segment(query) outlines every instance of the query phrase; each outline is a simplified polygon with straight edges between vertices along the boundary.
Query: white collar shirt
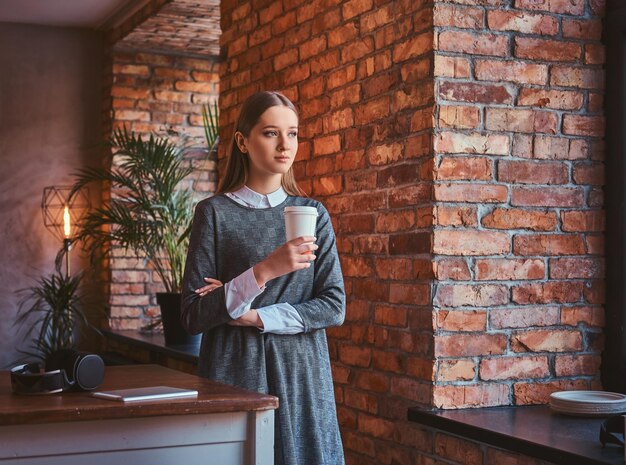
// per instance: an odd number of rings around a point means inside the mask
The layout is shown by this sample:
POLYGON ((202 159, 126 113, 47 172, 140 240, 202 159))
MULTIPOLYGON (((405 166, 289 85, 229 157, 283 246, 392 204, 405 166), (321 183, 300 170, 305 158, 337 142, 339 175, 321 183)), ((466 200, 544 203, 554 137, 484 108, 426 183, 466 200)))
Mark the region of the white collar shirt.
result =
POLYGON ((226 195, 240 204, 252 208, 268 208, 277 206, 284 202, 288 195, 282 186, 275 191, 266 195, 256 192, 245 185, 236 191, 226 193, 226 195))

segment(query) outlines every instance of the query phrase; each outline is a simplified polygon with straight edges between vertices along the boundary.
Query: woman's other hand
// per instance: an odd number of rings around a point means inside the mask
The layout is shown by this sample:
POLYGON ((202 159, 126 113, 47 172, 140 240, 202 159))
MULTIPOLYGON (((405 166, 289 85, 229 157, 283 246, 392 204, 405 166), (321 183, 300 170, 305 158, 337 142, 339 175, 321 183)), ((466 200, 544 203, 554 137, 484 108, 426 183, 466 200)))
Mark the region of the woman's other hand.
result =
POLYGON ((256 310, 252 309, 246 313, 238 318, 229 322, 228 321, 228 325, 235 326, 246 326, 255 327, 261 330, 264 328, 263 323, 256 310))
POLYGON ((223 284, 222 282, 216 279, 210 278, 204 278, 204 281, 208 283, 207 285, 195 290, 195 293, 201 296, 202 297, 216 289, 224 285, 223 284))
POLYGON ((275 278, 303 269, 309 268, 312 261, 316 259, 313 251, 317 250, 318 246, 313 242, 317 239, 312 236, 302 236, 287 242, 275 250, 264 260, 253 267, 255 277, 260 288, 263 288, 267 282, 275 278))

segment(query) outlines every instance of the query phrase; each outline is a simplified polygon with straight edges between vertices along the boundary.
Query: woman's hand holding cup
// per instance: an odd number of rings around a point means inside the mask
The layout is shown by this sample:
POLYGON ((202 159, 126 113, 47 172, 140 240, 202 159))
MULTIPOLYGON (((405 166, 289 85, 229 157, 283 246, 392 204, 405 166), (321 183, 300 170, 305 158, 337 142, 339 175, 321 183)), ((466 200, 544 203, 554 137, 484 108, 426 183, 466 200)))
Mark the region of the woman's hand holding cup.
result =
POLYGON ((253 269, 255 277, 260 288, 261 288, 269 281, 275 278, 303 269, 309 268, 312 261, 316 258, 313 252, 319 248, 314 242, 316 238, 312 236, 301 236, 287 242, 272 252, 266 259, 255 265, 253 269))

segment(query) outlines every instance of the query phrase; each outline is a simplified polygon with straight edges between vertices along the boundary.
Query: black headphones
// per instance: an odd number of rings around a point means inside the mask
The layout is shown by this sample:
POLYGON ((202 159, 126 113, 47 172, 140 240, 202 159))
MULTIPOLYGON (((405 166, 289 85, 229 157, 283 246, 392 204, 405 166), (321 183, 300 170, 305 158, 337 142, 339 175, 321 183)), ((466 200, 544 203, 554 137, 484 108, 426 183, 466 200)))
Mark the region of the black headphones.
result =
POLYGON ((12 388, 13 392, 19 394, 49 394, 72 390, 92 390, 97 388, 102 382, 104 375, 104 363, 101 357, 95 354, 79 352, 72 349, 62 349, 51 355, 46 361, 45 371, 42 371, 41 365, 37 363, 29 363, 13 367, 10 372, 12 388))

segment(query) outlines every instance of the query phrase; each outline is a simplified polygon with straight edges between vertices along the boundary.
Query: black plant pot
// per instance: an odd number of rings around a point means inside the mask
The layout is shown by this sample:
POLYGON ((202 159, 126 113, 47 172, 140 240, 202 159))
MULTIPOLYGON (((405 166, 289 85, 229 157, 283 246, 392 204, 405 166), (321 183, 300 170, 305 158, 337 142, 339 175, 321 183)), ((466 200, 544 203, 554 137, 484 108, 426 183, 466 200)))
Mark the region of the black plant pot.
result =
POLYGON ((156 293, 157 303, 160 305, 164 336, 166 345, 185 345, 198 344, 200 339, 201 335, 190 335, 183 327, 181 321, 181 294, 177 293, 156 293))

